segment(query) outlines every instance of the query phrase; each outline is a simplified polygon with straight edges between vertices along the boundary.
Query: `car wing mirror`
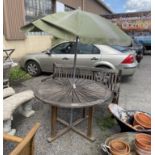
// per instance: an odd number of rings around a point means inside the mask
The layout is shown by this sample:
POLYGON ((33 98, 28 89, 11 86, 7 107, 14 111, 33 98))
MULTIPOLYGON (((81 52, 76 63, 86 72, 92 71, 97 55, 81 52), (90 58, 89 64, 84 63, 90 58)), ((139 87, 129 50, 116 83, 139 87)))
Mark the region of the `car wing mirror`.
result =
POLYGON ((51 55, 52 52, 49 50, 47 50, 46 54, 49 55, 51 55))

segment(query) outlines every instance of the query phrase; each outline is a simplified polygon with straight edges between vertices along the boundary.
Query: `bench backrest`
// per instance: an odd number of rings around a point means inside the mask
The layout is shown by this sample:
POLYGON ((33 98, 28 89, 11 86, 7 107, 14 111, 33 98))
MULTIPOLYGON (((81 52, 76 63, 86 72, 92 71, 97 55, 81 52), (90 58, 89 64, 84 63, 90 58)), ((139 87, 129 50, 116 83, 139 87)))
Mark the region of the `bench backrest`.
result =
MULTIPOLYGON (((115 71, 111 69, 107 69, 91 67, 76 67, 76 72, 75 76, 76 78, 80 78, 94 80, 103 84, 108 88, 113 91, 118 83, 120 83, 121 75, 121 71, 115 70, 115 71)), ((73 67, 61 65, 59 64, 54 64, 53 71, 53 78, 73 78, 73 67)))

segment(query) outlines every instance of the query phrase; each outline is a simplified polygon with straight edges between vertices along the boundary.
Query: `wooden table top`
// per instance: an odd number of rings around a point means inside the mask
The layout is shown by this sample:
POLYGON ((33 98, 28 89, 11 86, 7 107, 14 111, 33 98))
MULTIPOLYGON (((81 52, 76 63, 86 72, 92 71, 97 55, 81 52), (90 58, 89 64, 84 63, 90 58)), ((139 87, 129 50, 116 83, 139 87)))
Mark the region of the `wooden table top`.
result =
POLYGON ((59 78, 55 79, 51 78, 43 82, 41 82, 35 91, 35 95, 37 99, 41 100, 43 102, 51 105, 54 106, 66 108, 77 108, 88 107, 93 106, 97 104, 101 104, 104 103, 112 98, 112 94, 110 90, 107 88, 101 83, 97 82, 93 80, 84 79, 80 78, 79 79, 75 79, 75 85, 72 78, 59 78))

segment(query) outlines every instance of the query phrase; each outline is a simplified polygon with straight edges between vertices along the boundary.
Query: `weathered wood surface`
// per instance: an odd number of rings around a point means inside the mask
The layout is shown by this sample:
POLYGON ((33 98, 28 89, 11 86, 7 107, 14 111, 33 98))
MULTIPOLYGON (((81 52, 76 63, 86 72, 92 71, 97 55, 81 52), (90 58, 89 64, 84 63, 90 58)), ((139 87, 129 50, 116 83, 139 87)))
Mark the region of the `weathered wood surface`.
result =
POLYGON ((6 133, 3 133, 3 138, 4 140, 14 142, 19 143, 24 140, 23 139, 23 138, 16 136, 11 135, 6 133))
MULTIPOLYGON (((76 67, 75 77, 73 71, 74 71, 73 67, 64 66, 60 65, 55 65, 54 68, 53 75, 46 78, 41 81, 35 91, 35 96, 44 103, 50 104, 52 107, 52 117, 51 122, 52 136, 48 138, 49 143, 65 133, 70 130, 70 129, 91 141, 95 140, 92 135, 93 113, 93 107, 98 104, 103 104, 107 102, 111 102, 114 95, 115 90, 120 90, 116 89, 120 81, 118 72, 111 70, 104 70, 100 68, 76 67), (88 116, 87 133, 82 132, 75 127, 75 122, 72 122, 72 115, 70 118, 70 124, 61 119, 57 118, 57 108, 71 108, 71 110, 74 108, 88 108, 88 116), (67 127, 62 131, 56 132, 56 119, 67 127)), ((84 109, 83 111, 82 120, 84 120, 86 114, 84 109)))
MULTIPOLYGON (((106 86, 107 87, 111 90, 113 91, 118 83, 120 82, 121 78, 121 70, 117 70, 101 68, 91 67, 79 66, 81 67, 76 67, 76 71, 75 76, 78 80, 80 78, 84 79, 88 79, 99 82, 106 86)), ((53 69, 53 78, 63 78, 61 77, 68 78, 73 78, 73 67, 71 66, 58 64, 54 64, 53 69)))
POLYGON ((104 103, 104 102, 109 100, 111 97, 112 92, 103 85, 94 81, 85 79, 76 79, 75 85, 76 83, 76 88, 74 89, 72 85, 73 81, 73 79, 63 78, 60 79, 49 79, 46 81, 41 85, 39 87, 35 93, 36 98, 37 98, 45 103, 55 106, 67 108, 79 108, 91 106, 98 104, 104 103))
POLYGON ((75 79, 74 81, 73 74, 73 67, 63 66, 58 64, 54 66, 54 71, 53 75, 49 77, 42 80, 35 92, 35 96, 40 100, 44 102, 52 105, 55 106, 67 108, 76 108, 89 107, 94 105, 103 103, 113 98, 118 103, 119 89, 120 78, 119 73, 117 70, 115 71, 107 69, 98 68, 78 67, 76 69, 75 79))
POLYGON ((3 135, 3 139, 9 141, 16 142, 16 143, 18 142, 17 146, 15 148, 9 155, 33 155, 34 153, 34 137, 36 133, 36 132, 40 126, 40 123, 36 123, 34 126, 27 135, 23 138, 15 136, 13 136, 6 134, 3 135))

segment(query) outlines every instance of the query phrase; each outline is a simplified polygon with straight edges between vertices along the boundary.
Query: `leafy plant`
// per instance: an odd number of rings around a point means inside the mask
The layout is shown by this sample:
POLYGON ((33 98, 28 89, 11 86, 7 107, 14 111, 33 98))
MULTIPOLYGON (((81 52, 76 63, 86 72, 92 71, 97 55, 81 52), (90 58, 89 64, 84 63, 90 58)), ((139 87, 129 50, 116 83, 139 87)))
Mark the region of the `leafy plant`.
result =
POLYGON ((11 82, 14 81, 23 81, 31 78, 32 77, 18 66, 15 67, 11 68, 9 74, 9 78, 11 82))
POLYGON ((96 118, 97 125, 102 129, 100 130, 104 130, 112 128, 113 126, 117 124, 116 120, 115 119, 110 116, 112 115, 108 115, 102 118, 96 118))

